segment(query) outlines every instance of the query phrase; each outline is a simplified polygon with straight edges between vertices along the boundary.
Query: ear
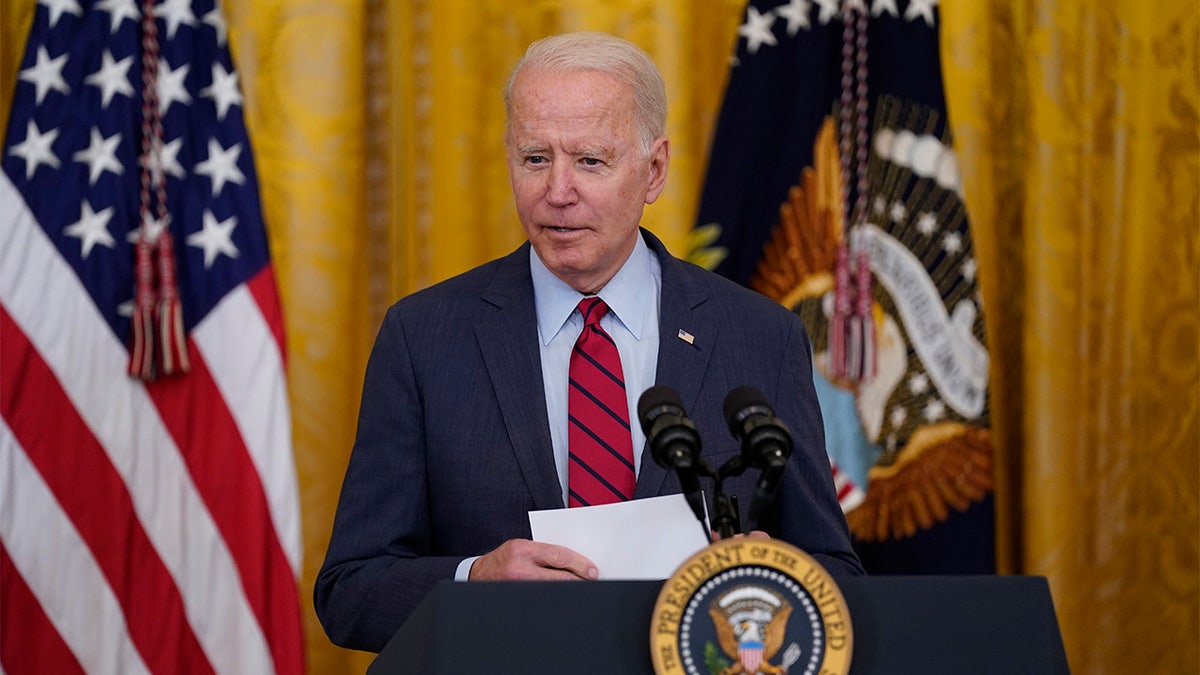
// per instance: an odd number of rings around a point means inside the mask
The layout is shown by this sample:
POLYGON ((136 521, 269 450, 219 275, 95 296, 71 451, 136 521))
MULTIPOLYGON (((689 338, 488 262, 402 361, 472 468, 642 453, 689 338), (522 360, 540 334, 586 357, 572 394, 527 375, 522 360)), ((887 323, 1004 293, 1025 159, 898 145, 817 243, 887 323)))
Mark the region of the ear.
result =
POLYGON ((650 205, 657 199, 664 189, 670 158, 670 146, 669 141, 665 136, 657 139, 653 142, 650 153, 647 191, 645 202, 650 205))

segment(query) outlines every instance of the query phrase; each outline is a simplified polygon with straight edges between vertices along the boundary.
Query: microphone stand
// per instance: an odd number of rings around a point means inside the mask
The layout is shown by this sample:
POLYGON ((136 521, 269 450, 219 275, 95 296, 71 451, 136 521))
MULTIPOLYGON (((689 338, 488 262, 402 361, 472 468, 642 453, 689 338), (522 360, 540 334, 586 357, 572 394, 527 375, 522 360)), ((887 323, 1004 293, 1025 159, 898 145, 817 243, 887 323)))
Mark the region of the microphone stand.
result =
POLYGON ((736 501, 736 496, 732 497, 725 494, 723 488, 723 483, 726 478, 740 475, 745 469, 743 459, 740 455, 731 459, 721 466, 714 476, 714 495, 715 507, 714 528, 720 539, 725 539, 741 533, 740 515, 736 501))
MULTIPOLYGON (((742 532, 739 510, 736 496, 726 495, 723 489, 724 479, 741 475, 749 467, 741 454, 730 459, 715 471, 702 459, 698 459, 696 469, 698 475, 713 479, 714 508, 711 524, 719 539, 726 539, 742 532)), ((706 530, 706 536, 709 542, 713 541, 711 533, 706 530)))

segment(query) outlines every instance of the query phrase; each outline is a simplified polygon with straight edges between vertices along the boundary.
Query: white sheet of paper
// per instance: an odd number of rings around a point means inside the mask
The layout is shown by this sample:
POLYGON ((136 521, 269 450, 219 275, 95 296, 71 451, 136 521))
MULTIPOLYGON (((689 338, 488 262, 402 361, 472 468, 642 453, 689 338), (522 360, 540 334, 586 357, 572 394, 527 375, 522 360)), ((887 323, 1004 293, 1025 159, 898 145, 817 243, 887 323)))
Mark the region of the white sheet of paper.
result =
POLYGON ((529 515, 534 540, 566 546, 591 559, 597 566, 601 579, 662 580, 669 578, 681 563, 707 545, 704 530, 689 507, 683 495, 677 494, 598 506, 532 511, 529 515))

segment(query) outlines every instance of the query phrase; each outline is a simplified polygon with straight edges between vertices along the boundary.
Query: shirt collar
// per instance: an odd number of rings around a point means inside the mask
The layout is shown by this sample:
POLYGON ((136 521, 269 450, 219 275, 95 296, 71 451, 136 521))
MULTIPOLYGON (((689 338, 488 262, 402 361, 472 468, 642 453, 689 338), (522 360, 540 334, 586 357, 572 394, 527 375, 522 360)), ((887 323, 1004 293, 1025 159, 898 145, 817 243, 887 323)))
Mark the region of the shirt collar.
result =
MULTIPOLYGON (((608 306, 610 311, 637 340, 641 339, 647 308, 656 298, 645 290, 655 287, 652 264, 652 254, 639 232, 633 251, 615 275, 597 294, 608 306)), ((539 334, 544 345, 548 345, 567 323, 583 295, 569 286, 547 269, 534 250, 530 246, 530 264, 539 334)))

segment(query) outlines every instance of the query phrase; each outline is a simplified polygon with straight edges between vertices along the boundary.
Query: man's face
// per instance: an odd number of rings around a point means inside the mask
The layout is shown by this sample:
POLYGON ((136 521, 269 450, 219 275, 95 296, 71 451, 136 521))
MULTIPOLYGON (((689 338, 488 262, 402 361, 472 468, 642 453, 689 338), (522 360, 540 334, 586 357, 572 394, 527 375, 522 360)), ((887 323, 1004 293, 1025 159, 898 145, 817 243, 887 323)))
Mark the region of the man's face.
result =
POLYGON ((520 72, 513 85, 507 150, 508 166, 519 219, 537 255, 552 273, 583 294, 597 291, 613 277, 634 248, 644 205, 655 201, 663 189, 669 158, 669 143, 665 137, 654 140, 648 157, 642 152, 638 137, 632 88, 599 71, 552 73, 532 68, 520 72))

